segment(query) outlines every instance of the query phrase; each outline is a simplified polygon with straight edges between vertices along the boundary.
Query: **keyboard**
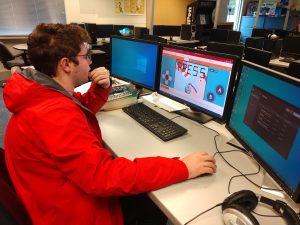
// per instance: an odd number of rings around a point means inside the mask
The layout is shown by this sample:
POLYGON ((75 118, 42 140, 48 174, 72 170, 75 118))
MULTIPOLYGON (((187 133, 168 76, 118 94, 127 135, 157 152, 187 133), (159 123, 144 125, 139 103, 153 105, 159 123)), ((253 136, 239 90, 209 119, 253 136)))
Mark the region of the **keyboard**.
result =
POLYGON ((173 121, 167 118, 149 107, 141 103, 139 103, 123 108, 124 109, 122 110, 135 120, 154 134, 164 141, 168 141, 183 135, 187 133, 187 129, 184 128, 173 121))
POLYGON ((132 92, 128 90, 128 86, 124 85, 120 85, 122 86, 113 86, 110 94, 108 98, 108 101, 110 101, 122 98, 127 97, 132 95, 132 92))

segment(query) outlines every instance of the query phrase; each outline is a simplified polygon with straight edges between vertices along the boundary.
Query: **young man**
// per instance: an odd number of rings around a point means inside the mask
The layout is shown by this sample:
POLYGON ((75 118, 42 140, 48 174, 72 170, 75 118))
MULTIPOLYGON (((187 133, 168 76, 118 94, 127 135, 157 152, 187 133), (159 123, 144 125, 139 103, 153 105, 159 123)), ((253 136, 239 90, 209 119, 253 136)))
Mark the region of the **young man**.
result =
POLYGON ((207 173, 211 174, 215 172, 216 167, 214 159, 206 153, 196 152, 180 160, 161 157, 152 157, 136 159, 132 161, 121 157, 114 159, 109 151, 103 148, 100 129, 95 114, 103 105, 108 97, 111 87, 109 71, 104 68, 100 68, 90 71, 91 60, 86 43, 91 40, 85 30, 75 25, 49 24, 39 24, 28 38, 28 52, 30 60, 35 68, 14 73, 7 82, 4 91, 4 99, 7 107, 13 114, 6 131, 5 144, 6 163, 16 190, 24 203, 35 225, 63 225, 67 224, 102 225, 122 225, 126 220, 126 210, 122 211, 119 201, 119 197, 143 193, 207 173), (90 80, 93 82, 88 92, 82 95, 74 92, 74 88, 90 80))

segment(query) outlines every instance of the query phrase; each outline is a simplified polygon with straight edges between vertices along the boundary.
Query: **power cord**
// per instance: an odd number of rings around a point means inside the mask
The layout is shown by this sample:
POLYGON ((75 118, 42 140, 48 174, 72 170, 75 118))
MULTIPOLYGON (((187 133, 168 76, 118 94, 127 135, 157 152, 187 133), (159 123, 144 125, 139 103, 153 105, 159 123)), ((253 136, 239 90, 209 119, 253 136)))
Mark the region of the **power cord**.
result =
POLYGON ((222 205, 222 203, 218 203, 220 204, 217 204, 214 206, 198 214, 191 219, 185 223, 183 224, 186 225, 188 224, 200 216, 212 210, 213 209, 222 205))

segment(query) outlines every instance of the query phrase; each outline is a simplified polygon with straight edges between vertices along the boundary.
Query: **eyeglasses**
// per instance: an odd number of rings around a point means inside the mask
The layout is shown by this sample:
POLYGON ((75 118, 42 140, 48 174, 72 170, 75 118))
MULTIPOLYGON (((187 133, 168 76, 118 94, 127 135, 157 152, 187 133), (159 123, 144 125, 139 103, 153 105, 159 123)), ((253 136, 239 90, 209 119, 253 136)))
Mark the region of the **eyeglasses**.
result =
POLYGON ((92 53, 89 51, 88 50, 87 54, 81 55, 76 55, 79 56, 85 57, 86 60, 90 60, 91 62, 92 58, 92 53))

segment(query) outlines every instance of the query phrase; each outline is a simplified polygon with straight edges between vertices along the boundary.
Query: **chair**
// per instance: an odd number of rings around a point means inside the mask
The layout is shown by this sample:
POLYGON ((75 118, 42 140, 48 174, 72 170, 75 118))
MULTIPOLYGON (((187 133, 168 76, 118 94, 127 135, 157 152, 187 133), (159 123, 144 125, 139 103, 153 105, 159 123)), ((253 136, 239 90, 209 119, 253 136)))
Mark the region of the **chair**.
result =
POLYGON ((295 77, 300 79, 300 60, 296 60, 296 61, 291 62, 289 65, 287 72, 288 75, 295 77))
POLYGON ((7 169, 5 165, 4 155, 4 151, 1 147, 0 150, 0 188, 1 192, 0 197, 0 224, 7 225, 32 225, 32 223, 28 213, 25 208, 15 191, 10 179, 7 169))
POLYGON ((10 70, 12 67, 17 66, 22 67, 20 66, 25 66, 29 65, 26 58, 26 54, 24 53, 15 54, 15 55, 11 52, 3 42, 0 42, 0 60, 6 69, 10 70))
POLYGON ((246 47, 244 51, 244 59, 251 62, 255 63, 262 66, 267 67, 269 66, 269 64, 272 54, 272 52, 266 51, 259 49, 248 47, 246 47))

